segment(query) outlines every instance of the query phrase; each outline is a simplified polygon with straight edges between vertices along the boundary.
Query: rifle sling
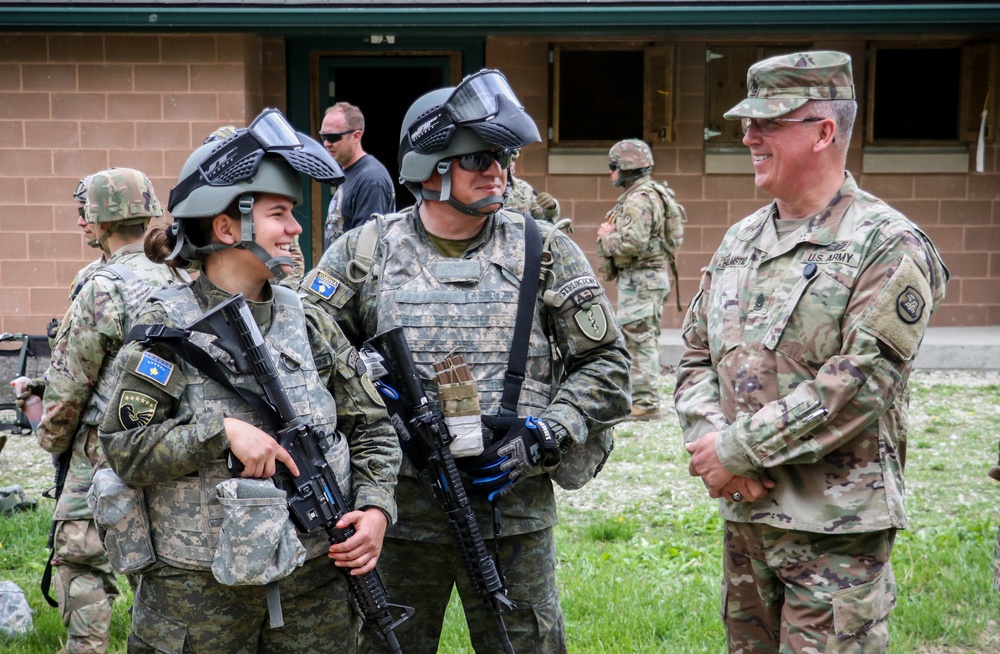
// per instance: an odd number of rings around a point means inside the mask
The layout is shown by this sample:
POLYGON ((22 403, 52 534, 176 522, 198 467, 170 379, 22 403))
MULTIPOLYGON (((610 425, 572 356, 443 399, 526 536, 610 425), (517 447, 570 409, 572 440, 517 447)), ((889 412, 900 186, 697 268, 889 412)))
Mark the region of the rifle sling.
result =
POLYGON ((516 417, 520 391, 525 377, 529 343, 541 267, 542 243, 540 234, 534 219, 526 216, 524 221, 525 229, 525 250, 524 271, 521 282, 511 352, 506 373, 499 415, 516 417))

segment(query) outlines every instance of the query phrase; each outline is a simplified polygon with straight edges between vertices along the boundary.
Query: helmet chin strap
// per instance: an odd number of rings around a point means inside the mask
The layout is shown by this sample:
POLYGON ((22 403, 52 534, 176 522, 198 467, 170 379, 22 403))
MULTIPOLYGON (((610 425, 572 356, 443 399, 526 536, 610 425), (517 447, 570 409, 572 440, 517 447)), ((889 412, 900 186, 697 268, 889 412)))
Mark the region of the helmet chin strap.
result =
POLYGON ((241 219, 241 242, 232 247, 245 249, 262 261, 278 282, 287 276, 282 267, 284 265, 293 266, 291 258, 286 256, 272 257, 265 249, 255 242, 255 235, 252 211, 254 201, 252 193, 245 193, 240 197, 238 205, 241 219))
POLYGON ((497 212, 502 207, 510 188, 508 183, 502 195, 489 196, 470 205, 462 203, 451 197, 451 173, 452 161, 449 159, 438 162, 436 171, 441 175, 442 187, 440 192, 431 191, 421 188, 421 196, 418 200, 422 199, 445 202, 458 211, 464 214, 478 218, 487 217, 497 212), (484 214, 480 209, 493 204, 499 204, 498 208, 484 214))

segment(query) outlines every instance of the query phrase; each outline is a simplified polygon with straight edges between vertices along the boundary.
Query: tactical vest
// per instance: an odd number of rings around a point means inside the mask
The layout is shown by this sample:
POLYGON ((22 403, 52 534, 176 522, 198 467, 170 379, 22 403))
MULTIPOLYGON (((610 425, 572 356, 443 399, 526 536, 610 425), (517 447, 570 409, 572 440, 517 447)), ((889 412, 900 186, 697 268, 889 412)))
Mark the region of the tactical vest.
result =
MULTIPOLYGON (((433 364, 453 352, 464 353, 479 387, 481 412, 486 415, 496 414, 500 405, 515 323, 520 283, 524 268, 523 216, 505 211, 498 213, 487 228, 496 231, 483 247, 465 258, 458 259, 443 257, 424 242, 410 213, 389 215, 383 220, 381 275, 376 309, 378 334, 399 325, 403 328, 419 373, 423 379, 434 379, 433 364)), ((550 345, 539 318, 546 313, 543 308, 534 312, 529 343, 527 369, 518 404, 518 415, 539 415, 551 402, 552 378, 550 345)), ((437 397, 433 383, 427 390, 430 397, 437 397)))
MULTIPOLYGON (((207 570, 211 568, 224 511, 216 496, 216 485, 231 476, 221 458, 186 476, 145 487, 153 542, 158 558, 184 569, 207 570)), ((287 393, 300 416, 329 435, 320 444, 349 505, 354 499, 350 480, 350 452, 345 438, 336 432, 336 408, 334 400, 319 378, 311 353, 304 314, 298 297, 289 289, 273 285, 274 312, 271 327, 263 337, 287 393)), ((206 377, 183 360, 180 364, 188 383, 176 413, 191 411, 193 415, 211 418, 235 417, 271 433, 271 427, 234 393, 206 377)), ((204 314, 189 287, 181 287, 156 293, 153 297, 167 312, 166 325, 189 325, 204 314)), ((250 373, 236 374, 230 356, 212 343, 215 337, 194 331, 190 339, 218 362, 234 385, 245 387, 259 393, 259 388, 250 373)), ((310 559, 327 552, 330 540, 322 530, 299 536, 310 559)))

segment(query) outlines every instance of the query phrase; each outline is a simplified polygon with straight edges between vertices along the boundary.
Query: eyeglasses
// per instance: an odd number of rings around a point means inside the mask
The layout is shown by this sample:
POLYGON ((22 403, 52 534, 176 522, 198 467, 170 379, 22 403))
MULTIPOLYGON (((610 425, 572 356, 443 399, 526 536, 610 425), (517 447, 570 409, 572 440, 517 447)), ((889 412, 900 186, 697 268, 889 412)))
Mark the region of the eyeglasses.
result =
POLYGON ((277 109, 265 109, 246 129, 237 129, 234 135, 220 142, 193 171, 171 190, 168 206, 170 212, 194 191, 204 186, 225 187, 252 178, 258 171, 262 160, 266 154, 279 155, 296 171, 328 184, 341 184, 344 179, 343 171, 327 150, 310 137, 295 130, 277 109))
POLYGON ((498 71, 485 69, 465 78, 455 89, 443 104, 408 129, 408 137, 413 150, 422 154, 430 154, 444 149, 450 141, 453 133, 458 126, 485 122, 498 115, 503 105, 514 106, 523 111, 523 106, 514 93, 504 75, 498 71))
POLYGON ((488 170, 492 166, 494 162, 498 162, 502 171, 509 168, 513 156, 511 150, 502 150, 497 152, 489 151, 480 151, 463 155, 457 158, 458 164, 462 169, 472 172, 483 172, 488 170))
POLYGON ((741 118, 741 124, 743 135, 747 134, 751 125, 755 125, 760 133, 766 137, 774 133, 782 123, 796 123, 817 122, 825 119, 821 117, 807 117, 805 118, 777 118, 769 119, 741 118))
POLYGON ((341 132, 318 132, 321 142, 337 143, 346 135, 351 134, 359 130, 349 130, 341 132))
POLYGON ((617 163, 613 162, 609 162, 608 166, 610 171, 610 172, 614 172, 618 170, 619 168, 617 163))

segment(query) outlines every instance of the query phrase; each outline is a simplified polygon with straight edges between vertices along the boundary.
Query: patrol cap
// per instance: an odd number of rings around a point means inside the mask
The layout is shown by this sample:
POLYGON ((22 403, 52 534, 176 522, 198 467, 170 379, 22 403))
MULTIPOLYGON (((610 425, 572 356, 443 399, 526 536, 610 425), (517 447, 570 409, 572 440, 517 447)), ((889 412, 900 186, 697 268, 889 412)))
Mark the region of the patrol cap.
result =
POLYGON ((725 119, 754 118, 773 118, 785 115, 801 107, 811 100, 856 100, 853 80, 850 55, 834 51, 812 51, 774 57, 752 64, 747 73, 747 98, 724 114, 725 119))

